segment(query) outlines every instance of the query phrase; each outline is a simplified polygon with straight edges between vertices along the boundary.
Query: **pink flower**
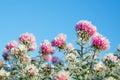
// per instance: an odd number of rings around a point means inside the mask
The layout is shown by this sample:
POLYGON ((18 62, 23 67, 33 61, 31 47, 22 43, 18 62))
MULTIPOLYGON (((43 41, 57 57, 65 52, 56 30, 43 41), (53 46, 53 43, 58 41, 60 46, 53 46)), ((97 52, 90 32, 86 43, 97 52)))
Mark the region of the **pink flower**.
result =
POLYGON ((19 42, 25 45, 27 46, 25 47, 27 47, 29 51, 33 51, 36 50, 36 46, 37 48, 36 43, 36 39, 34 35, 29 33, 25 33, 21 35, 18 40, 19 40, 19 42))
POLYGON ((4 64, 2 60, 0 60, 0 68, 2 68, 4 64))
POLYGON ((84 31, 88 33, 90 37, 94 35, 96 32, 96 27, 92 25, 92 23, 88 21, 84 20, 80 21, 76 24, 75 28, 76 30, 77 31, 84 31))
POLYGON ((55 80, 69 80, 69 73, 67 72, 60 72, 55 76, 55 80))
POLYGON ((48 61, 50 61, 52 59, 52 55, 50 54, 46 54, 48 55, 44 55, 44 58, 48 61))
POLYGON ((34 35, 29 33, 25 33, 21 35, 18 40, 19 40, 20 43, 27 43, 27 42, 31 44, 36 42, 36 39, 34 35))
POLYGON ((115 56, 111 53, 107 54, 105 57, 105 59, 109 59, 114 62, 118 61, 117 60, 117 56, 115 56))
POLYGON ((53 57, 52 60, 53 64, 54 63, 58 62, 59 58, 57 57, 53 57))
POLYGON ((108 39, 106 39, 106 38, 99 34, 95 35, 97 36, 92 37, 92 42, 93 46, 95 49, 104 50, 108 50, 110 46, 109 43, 108 39))
POLYGON ((51 44, 48 40, 44 40, 40 47, 40 48, 42 52, 42 53, 47 54, 55 52, 54 51, 54 49, 51 44))
POLYGON ((17 42, 16 41, 12 41, 8 43, 5 48, 7 48, 3 51, 7 51, 6 52, 11 50, 11 49, 16 47, 17 46, 17 42))
POLYGON ((52 46, 59 47, 63 47, 64 43, 65 45, 66 39, 66 35, 62 33, 60 33, 57 37, 56 36, 52 42, 52 46))

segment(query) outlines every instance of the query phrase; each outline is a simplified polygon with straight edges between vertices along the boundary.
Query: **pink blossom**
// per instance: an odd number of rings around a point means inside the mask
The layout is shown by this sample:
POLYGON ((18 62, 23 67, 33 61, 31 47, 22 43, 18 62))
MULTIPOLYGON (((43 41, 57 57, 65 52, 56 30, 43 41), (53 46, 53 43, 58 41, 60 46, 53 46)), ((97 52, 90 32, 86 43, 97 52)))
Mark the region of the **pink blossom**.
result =
POLYGON ((55 76, 55 80, 69 80, 69 73, 67 72, 60 72, 55 76))
POLYGON ((89 36, 93 36, 96 32, 96 27, 92 25, 92 23, 88 21, 84 20, 80 21, 76 24, 75 28, 76 30, 77 31, 84 31, 89 33, 89 36))
POLYGON ((95 49, 104 50, 108 50, 110 46, 109 44, 109 40, 102 36, 103 35, 98 34, 93 37, 92 38, 92 42, 93 46, 95 49))
POLYGON ((54 63, 58 62, 59 58, 57 57, 53 57, 52 60, 53 64, 54 63))
POLYGON ((56 36, 52 42, 52 46, 59 47, 61 47, 65 44, 66 40, 66 35, 62 33, 60 33, 57 37, 56 36))
POLYGON ((10 42, 6 45, 6 49, 3 51, 7 51, 6 52, 12 49, 13 47, 14 49, 17 45, 17 42, 16 41, 12 41, 10 42))
POLYGON ((40 48, 42 52, 42 53, 47 54, 55 52, 54 51, 54 49, 51 44, 48 40, 44 40, 40 47, 40 48))
POLYGON ((50 61, 52 59, 52 55, 50 54, 46 54, 48 55, 44 55, 44 58, 48 61, 50 61))
POLYGON ((27 46, 25 47, 27 47, 29 51, 33 51, 36 50, 36 46, 37 48, 36 43, 36 39, 34 35, 29 33, 25 33, 21 35, 18 40, 19 40, 19 42, 25 45, 27 46))
POLYGON ((36 42, 36 39, 34 35, 29 33, 25 33, 21 35, 18 40, 20 41, 18 42, 23 42, 21 43, 26 42, 32 43, 31 44, 36 42))
POLYGON ((106 55, 106 58, 110 59, 111 61, 116 62, 117 60, 117 56, 115 56, 111 53, 110 53, 106 55))

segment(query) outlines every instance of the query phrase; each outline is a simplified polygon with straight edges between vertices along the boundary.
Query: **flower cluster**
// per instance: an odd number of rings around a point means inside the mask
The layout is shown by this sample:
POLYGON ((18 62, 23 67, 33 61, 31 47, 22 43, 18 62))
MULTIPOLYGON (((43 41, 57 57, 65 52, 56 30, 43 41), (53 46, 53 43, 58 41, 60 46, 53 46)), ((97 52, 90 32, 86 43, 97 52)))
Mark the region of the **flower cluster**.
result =
POLYGON ((27 33, 25 33, 21 35, 18 40, 19 40, 20 43, 27 44, 32 44, 36 42, 36 40, 33 34, 27 33))
POLYGON ((21 35, 18 40, 19 40, 19 42, 27 46, 29 51, 33 51, 36 50, 36 39, 33 34, 27 33, 25 33, 21 35))
POLYGON ((101 35, 99 34, 98 34, 93 37, 92 38, 92 43, 94 48, 100 50, 108 50, 110 46, 109 47, 109 43, 108 39, 107 39, 101 35))
POLYGON ((54 46, 60 48, 64 48, 64 46, 66 42, 66 35, 62 33, 60 33, 57 37, 56 36, 52 42, 52 46, 54 46))
POLYGON ((18 39, 18 41, 12 41, 8 43, 5 47, 2 55, 4 60, 0 60, 0 80, 120 80, 120 66, 120 47, 118 47, 116 52, 115 54, 111 53, 107 54, 103 58, 99 58, 99 54, 106 50, 108 50, 110 46, 109 42, 110 41, 96 31, 96 27, 90 22, 86 20, 81 20, 83 21, 79 21, 75 26, 75 28, 77 35, 77 39, 75 40, 79 48, 77 47, 78 48, 73 47, 72 43, 67 42, 66 39, 66 34, 61 33, 56 36, 52 41, 45 40, 41 43, 39 48, 39 52, 37 56, 36 57, 34 53, 32 56, 30 53, 37 49, 36 43, 36 39, 34 35, 30 33, 25 33, 21 35, 18 39), (35 56, 34 58, 33 55, 35 56))
POLYGON ((54 52, 54 49, 51 44, 48 40, 44 40, 40 47, 41 50, 43 54, 50 54, 54 52))
POLYGON ((86 41, 86 40, 90 40, 88 39, 96 33, 96 27, 94 25, 93 26, 91 22, 85 20, 81 20, 83 21, 80 21, 76 24, 75 29, 77 33, 79 38, 81 38, 86 41))

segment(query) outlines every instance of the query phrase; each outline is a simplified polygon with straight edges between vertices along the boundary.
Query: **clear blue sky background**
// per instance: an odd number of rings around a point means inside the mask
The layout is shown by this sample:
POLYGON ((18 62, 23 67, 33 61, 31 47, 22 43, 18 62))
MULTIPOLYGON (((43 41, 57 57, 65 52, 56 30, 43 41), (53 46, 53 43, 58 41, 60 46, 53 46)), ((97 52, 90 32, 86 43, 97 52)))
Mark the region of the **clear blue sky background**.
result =
MULTIPOLYGON (((74 27, 77 21, 82 20, 87 20, 92 21, 93 24, 97 26, 98 31, 109 39, 111 43, 111 47, 109 51, 105 52, 113 52, 117 49, 116 48, 120 42, 120 1, 118 0, 0 0, 0 46, 0 54, 2 54, 2 52, 6 43, 12 40, 17 40, 20 34, 27 32, 33 33, 36 37, 37 39, 38 49, 40 44, 44 39, 52 40, 57 34, 62 32, 63 33, 67 34, 67 41, 70 42, 74 43, 75 38, 76 38, 75 34, 74 27)), ((38 50, 37 50, 35 53, 37 53, 38 50)))

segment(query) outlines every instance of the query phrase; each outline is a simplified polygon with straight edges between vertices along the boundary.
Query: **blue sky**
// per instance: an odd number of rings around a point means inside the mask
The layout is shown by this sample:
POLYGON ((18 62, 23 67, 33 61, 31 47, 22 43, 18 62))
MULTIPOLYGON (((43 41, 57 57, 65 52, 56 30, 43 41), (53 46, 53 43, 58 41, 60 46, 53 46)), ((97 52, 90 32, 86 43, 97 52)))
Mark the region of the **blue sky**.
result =
MULTIPOLYGON (((27 32, 32 33, 36 36, 37 39, 38 49, 40 44, 44 39, 52 40, 56 35, 60 33, 64 33, 67 34, 67 41, 70 42, 74 43, 75 38, 76 39, 74 27, 77 21, 78 22, 80 20, 87 20, 92 21, 93 24, 97 26, 97 28, 98 32, 102 34, 108 38, 110 40, 111 44, 111 48, 105 53, 109 52, 113 52, 117 49, 116 48, 120 42, 120 31, 119 33, 120 27, 120 12, 119 5, 120 1, 118 0, 1 0, 0 3, 0 35, 0 54, 2 54, 2 52, 6 43, 12 40, 17 40, 20 34, 27 32)), ((37 53, 38 50, 35 52, 33 53, 37 53)))

